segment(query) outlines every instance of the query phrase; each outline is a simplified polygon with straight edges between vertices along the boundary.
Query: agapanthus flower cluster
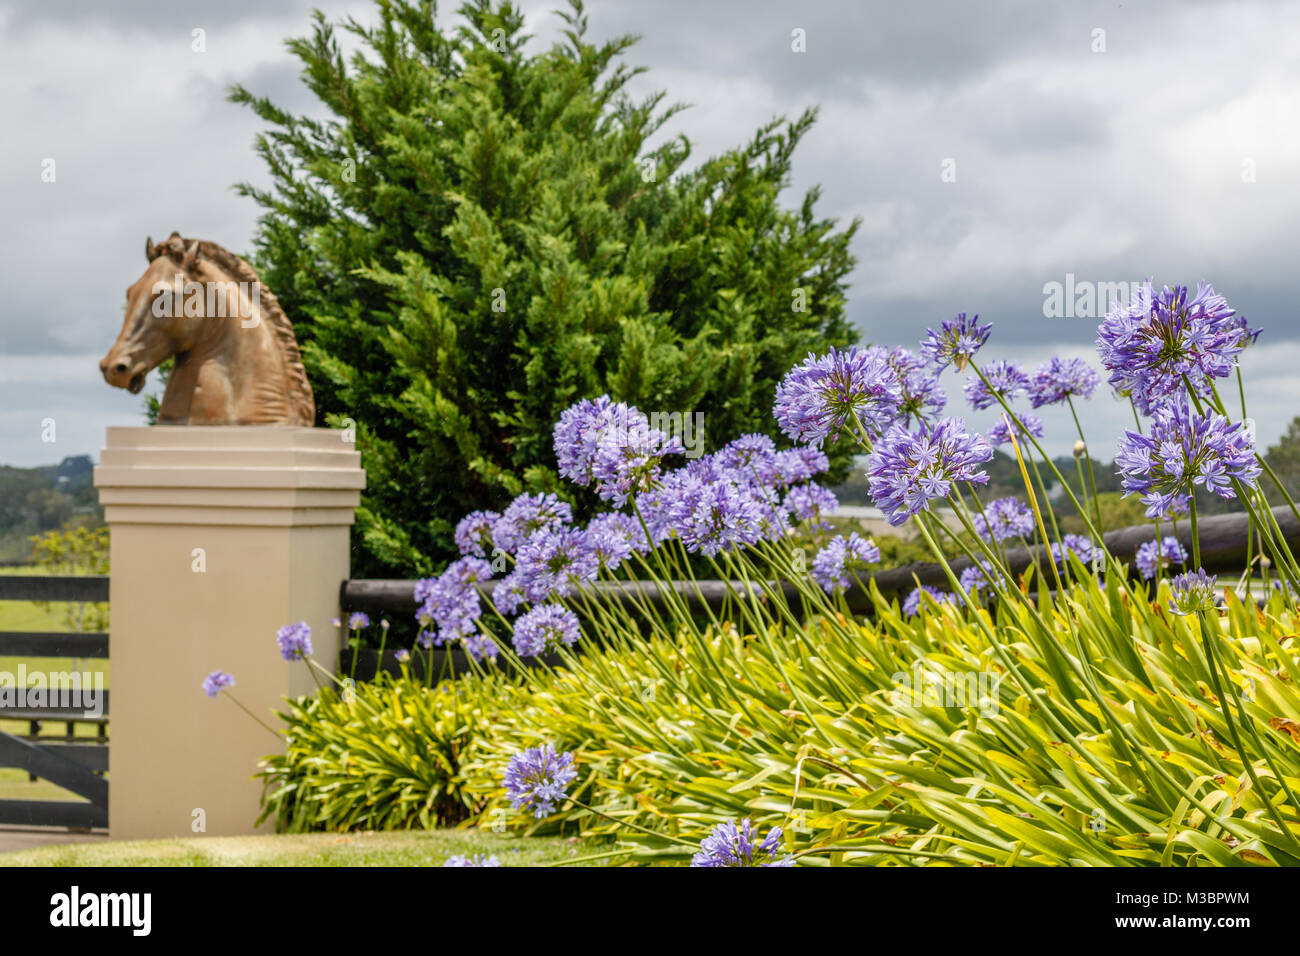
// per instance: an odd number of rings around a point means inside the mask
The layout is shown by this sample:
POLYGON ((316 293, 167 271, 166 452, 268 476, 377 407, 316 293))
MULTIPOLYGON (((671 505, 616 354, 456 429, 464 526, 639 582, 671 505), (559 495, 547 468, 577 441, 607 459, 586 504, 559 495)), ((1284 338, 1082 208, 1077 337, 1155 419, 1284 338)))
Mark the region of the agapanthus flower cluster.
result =
POLYGON ((1080 358, 1063 359, 1054 357, 1034 371, 1030 379, 1028 390, 1032 407, 1036 409, 1048 405, 1063 403, 1074 397, 1091 398, 1100 383, 1100 374, 1080 358))
POLYGON ((832 593, 837 589, 844 589, 850 586, 855 575, 864 575, 870 565, 880 560, 880 550, 872 541, 852 532, 846 537, 836 537, 817 553, 812 562, 811 574, 815 581, 828 593, 832 593))
POLYGON ((522 657, 534 657, 557 650, 562 646, 571 646, 579 640, 581 635, 579 620, 573 611, 560 605, 548 603, 535 607, 519 618, 514 624, 512 642, 517 653, 522 657))
POLYGON ((711 556, 762 540, 774 520, 784 520, 784 512, 777 516, 750 484, 724 477, 708 482, 685 475, 671 490, 675 493, 661 516, 665 529, 675 531, 689 551, 711 556))
POLYGON ((781 827, 773 827, 760 842, 756 830, 748 817, 738 822, 730 821, 717 825, 709 835, 700 843, 700 850, 693 856, 690 866, 695 867, 788 867, 794 865, 794 859, 789 855, 778 857, 782 832, 781 827))
POLYGON ((477 622, 481 614, 481 604, 477 585, 490 580, 492 576, 491 566, 483 558, 465 557, 453 562, 438 576, 417 581, 414 590, 415 600, 420 604, 416 616, 423 626, 432 628, 423 644, 441 646, 449 642, 468 637, 477 631, 477 622))
POLYGON ((918 422, 926 421, 941 414, 947 403, 947 396, 940 382, 938 372, 920 356, 901 346, 888 349, 879 346, 872 350, 878 349, 885 361, 895 373, 900 385, 900 403, 898 413, 899 423, 909 428, 914 420, 918 422))
POLYGON ((280 653, 284 660, 289 661, 304 659, 313 653, 313 648, 311 640, 311 628, 305 621, 284 626, 277 631, 277 641, 280 653))
POLYGON ((1087 566, 1097 554, 1094 543, 1090 537, 1074 534, 1066 534, 1060 543, 1054 541, 1050 545, 1050 552, 1054 563, 1060 566, 1065 566, 1067 555, 1072 554, 1076 556, 1080 562, 1087 566))
POLYGON ((818 444, 847 426, 857 432, 858 423, 872 436, 885 430, 898 416, 902 398, 898 376, 878 351, 851 347, 843 352, 833 348, 820 358, 810 353, 805 362, 788 373, 777 388, 774 415, 782 430, 795 441, 818 444))
POLYGON ((911 591, 904 600, 901 608, 905 617, 915 617, 920 611, 923 593, 929 595, 935 602, 940 603, 957 604, 956 596, 951 593, 925 585, 921 585, 911 591))
POLYGON ((1135 564, 1144 580, 1153 579, 1159 570, 1164 570, 1185 565, 1188 554, 1175 536, 1167 536, 1158 542, 1154 540, 1142 543, 1136 551, 1135 564))
POLYGON ((492 539, 495 546, 513 555, 532 533, 542 529, 555 530, 572 523, 572 511, 570 506, 553 494, 523 494, 514 499, 493 526, 492 539))
POLYGON ((1018 413, 1014 418, 1014 424, 1009 424, 1010 418, 1004 414, 988 431, 987 439, 994 447, 1012 443, 1013 428, 1017 445, 1023 447, 1026 443, 1026 435, 1041 439, 1044 433, 1044 426, 1042 420, 1031 413, 1018 413))
POLYGON ((981 325, 978 321, 978 315, 967 316, 965 312, 961 312, 953 319, 943 321, 939 330, 927 329, 920 350, 922 357, 938 369, 942 369, 951 364, 960 372, 964 370, 969 361, 987 341, 992 327, 991 322, 981 325))
POLYGON ((358 631, 363 630, 370 626, 371 622, 368 615, 364 612, 358 611, 350 614, 348 618, 348 626, 351 630, 358 631))
POLYGON ((983 558, 979 558, 976 563, 964 569, 959 578, 959 582, 961 589, 975 596, 982 595, 983 590, 992 588, 994 580, 1001 577, 1001 573, 987 560, 983 558))
POLYGON ((235 686, 235 681, 232 675, 220 670, 216 670, 209 674, 202 683, 203 690, 207 697, 214 698, 223 690, 235 686))
POLYGON ((1202 568, 1176 576, 1171 583, 1171 599, 1170 610, 1177 615, 1189 615, 1203 610, 1208 612, 1216 607, 1216 589, 1217 577, 1206 573, 1202 568))
POLYGON ((517 809, 531 810, 536 818, 541 819, 552 813, 557 802, 564 799, 567 786, 576 778, 577 773, 573 766, 574 755, 569 752, 557 753, 549 742, 540 746, 527 749, 511 757, 504 775, 504 784, 511 803, 517 809))
POLYGON ((493 546, 492 536, 494 527, 501 517, 496 511, 473 511, 460 520, 455 530, 454 539, 461 554, 466 556, 487 557, 493 546))
POLYGON ((1158 408, 1148 433, 1126 430, 1115 460, 1126 494, 1138 494, 1145 505, 1147 517, 1165 517, 1184 513, 1197 485, 1224 498, 1235 498, 1232 479, 1240 480, 1247 488, 1254 487, 1260 472, 1252 437, 1241 423, 1234 423, 1214 412, 1196 413, 1184 400, 1173 400, 1158 408))
POLYGON ((1027 390, 1030 378, 1016 363, 1004 360, 998 360, 990 363, 982 369, 983 377, 977 375, 969 376, 964 385, 964 394, 969 404, 976 410, 984 410, 998 403, 999 398, 1008 403, 1027 390))
POLYGON ((1130 303, 1113 308, 1099 327, 1097 346, 1103 367, 1109 372, 1109 383, 1118 391, 1129 394, 1137 408, 1144 414, 1151 414, 1173 396, 1183 392, 1186 382, 1200 395, 1206 394, 1213 378, 1229 376, 1236 366, 1236 356, 1252 338, 1252 334, 1227 303, 1208 283, 1200 283, 1193 297, 1185 286, 1166 287, 1156 294, 1149 279, 1138 290, 1130 303))
POLYGON ((945 417, 934 425, 920 425, 916 431, 909 431, 898 425, 893 426, 876 443, 868 459, 867 472, 870 494, 891 525, 899 525, 927 508, 929 501, 946 498, 955 482, 987 483, 988 475, 977 467, 992 458, 993 450, 981 435, 966 433, 964 421, 945 417))
POLYGON ((759 476, 771 488, 779 490, 806 481, 828 470, 829 461, 825 453, 819 448, 808 446, 797 446, 793 448, 778 451, 772 456, 769 469, 759 476))
POLYGON ((606 395, 593 400, 580 401, 563 412, 554 429, 554 445, 560 473, 583 487, 594 483, 600 497, 619 506, 623 505, 632 491, 645 489, 658 477, 663 457, 684 453, 685 449, 677 439, 650 425, 646 416, 636 408, 621 402, 615 403, 606 395))
POLYGON ((453 855, 444 862, 443 867, 501 867, 500 860, 494 855, 476 853, 471 856, 453 855))
POLYGON ((591 549, 586 532, 568 527, 542 529, 532 534, 518 550, 516 567, 513 571, 529 602, 540 603, 553 594, 563 597, 572 594, 575 587, 598 576, 600 564, 596 553, 591 549))
POLYGON ((807 521, 814 530, 827 530, 834 526, 820 519, 833 513, 839 506, 838 499, 832 491, 815 482, 810 482, 790 488, 781 505, 795 521, 807 521))
POLYGON ((593 518, 585 530, 585 540, 590 553, 599 568, 611 571, 615 570, 634 553, 645 553, 651 549, 640 521, 635 517, 622 512, 604 512, 593 518))
POLYGON ((491 636, 480 631, 465 635, 462 639, 461 644, 466 653, 476 661, 495 660, 499 653, 499 647, 491 636))
POLYGON ((984 506, 983 513, 974 515, 972 522, 977 534, 984 540, 991 543, 1004 541, 1015 538, 1030 538, 1034 532, 1034 517, 1030 508, 1013 495, 997 499, 984 506))

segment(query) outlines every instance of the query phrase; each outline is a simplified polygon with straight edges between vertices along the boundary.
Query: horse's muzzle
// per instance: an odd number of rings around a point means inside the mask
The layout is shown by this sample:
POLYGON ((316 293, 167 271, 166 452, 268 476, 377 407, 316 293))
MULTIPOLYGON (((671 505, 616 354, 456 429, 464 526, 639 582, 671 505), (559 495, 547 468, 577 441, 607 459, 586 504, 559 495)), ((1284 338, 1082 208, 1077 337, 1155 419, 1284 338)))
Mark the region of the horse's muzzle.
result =
POLYGON ((144 387, 147 373, 132 363, 113 359, 111 354, 100 361, 99 365, 104 378, 112 386, 126 389, 132 394, 138 394, 144 387))

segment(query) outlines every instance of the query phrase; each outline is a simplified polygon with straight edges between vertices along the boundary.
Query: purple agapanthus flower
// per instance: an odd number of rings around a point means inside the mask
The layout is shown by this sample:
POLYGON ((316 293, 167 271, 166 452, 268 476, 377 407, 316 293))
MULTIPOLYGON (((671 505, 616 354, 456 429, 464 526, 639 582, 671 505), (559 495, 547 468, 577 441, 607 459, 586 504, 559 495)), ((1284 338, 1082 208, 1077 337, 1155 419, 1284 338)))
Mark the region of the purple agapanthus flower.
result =
POLYGON ((493 546, 492 539, 492 529, 502 516, 494 511, 480 511, 471 512, 458 523, 453 537, 461 554, 482 557, 488 556, 493 546))
POLYGON ((839 503, 834 493, 823 486, 814 482, 810 482, 789 488, 782 505, 795 521, 811 521, 815 529, 822 530, 833 527, 820 519, 837 511, 839 503))
POLYGON ((581 486, 594 484, 600 497, 621 506, 632 491, 648 487, 658 476, 662 459, 668 455, 684 453, 685 449, 677 439, 650 425, 646 416, 636 408, 621 402, 615 403, 606 395, 593 400, 580 401, 563 412, 554 429, 554 445, 560 473, 581 486))
POLYGON ((214 698, 223 690, 235 686, 235 680, 231 674, 220 670, 216 670, 209 674, 202 683, 203 690, 207 697, 214 698))
POLYGON ((779 858, 782 831, 780 827, 773 827, 762 841, 758 841, 756 830, 748 817, 738 822, 730 821, 717 825, 701 843, 700 850, 693 856, 690 867, 788 867, 794 865, 793 857, 788 854, 779 858))
POLYGON ((590 546, 585 532, 566 527, 554 530, 545 528, 533 533, 519 549, 515 571, 529 601, 538 604, 551 595, 568 596, 582 582, 594 580, 599 573, 599 561, 590 546))
POLYGON ((1064 566, 1065 562, 1063 555, 1072 553, 1085 565, 1089 564, 1097 553, 1092 539, 1086 536, 1073 534, 1065 534, 1061 543, 1055 542, 1050 543, 1050 553, 1055 564, 1064 566))
POLYGON ((993 580, 1001 578, 1001 573, 987 560, 983 558, 978 558, 977 563, 964 569, 959 578, 959 584, 963 590, 973 595, 979 595, 987 588, 992 588, 993 580))
POLYGON ((1012 495, 994 500, 984 507, 982 514, 976 514, 973 518, 973 525, 978 535, 984 540, 990 542, 1000 542, 1015 538, 1030 538, 1034 531, 1034 517, 1029 507, 1012 495))
POLYGON ((829 469, 829 459, 820 448, 809 446, 798 446, 794 448, 778 451, 772 456, 770 473, 762 477, 772 488, 781 489, 807 481, 829 469))
POLYGON ((513 555, 533 532, 544 528, 554 530, 572 524, 572 513, 570 505, 553 494, 523 494, 514 499, 493 526, 492 536, 495 546, 513 555))
POLYGON ((645 531, 636 517, 620 512, 605 512, 594 517, 589 523, 585 532, 587 546, 599 569, 616 570, 635 552, 646 553, 650 548, 645 531))
POLYGON ((676 438, 650 426, 639 412, 625 433, 611 428, 603 436, 592 468, 598 495, 603 499, 619 507, 623 506, 632 492, 649 489, 659 477, 663 459, 670 455, 684 454, 685 449, 676 438))
POLYGON ((567 786, 576 778, 577 773, 573 766, 574 756, 571 752, 557 753, 549 742, 541 746, 529 748, 511 757, 504 775, 504 784, 511 803, 517 809, 531 810, 536 818, 541 819, 551 814, 557 802, 565 799, 567 786))
POLYGON ((796 441, 818 444, 847 426, 856 431, 858 421, 871 437, 883 431, 897 418, 901 402, 901 387, 896 373, 878 352, 851 347, 843 352, 833 348, 820 358, 810 353, 804 363, 790 371, 778 386, 773 412, 784 433, 796 441))
POLYGON ((739 472, 748 480, 753 480, 756 475, 761 482, 763 474, 771 471, 776 451, 775 445, 771 438, 765 435, 756 433, 743 435, 724 446, 717 454, 718 463, 724 468, 739 472))
POLYGON ((921 344, 920 353, 925 360, 940 370, 951 364, 960 372, 964 370, 969 361, 988 339, 992 327, 990 323, 979 325, 977 314, 968 318, 966 312, 961 312, 953 319, 943 321, 939 331, 929 329, 921 344))
POLYGON ((461 644, 467 654, 476 661, 495 660, 499 653, 499 647, 492 637, 479 631, 462 636, 461 644))
POLYGON ((900 383, 899 423, 908 428, 914 422, 923 422, 941 414, 947 403, 947 396, 941 384, 936 370, 920 356, 900 346, 889 349, 877 346, 886 362, 894 371, 900 383))
POLYGON ((984 410, 997 403, 999 397, 1008 404, 1029 388, 1029 377, 1016 363, 1004 360, 998 360, 990 363, 982 369, 983 378, 977 375, 969 376, 964 386, 964 395, 974 410, 984 410))
POLYGON ((669 508, 670 519, 687 551, 700 552, 711 557, 740 546, 752 544, 763 538, 768 525, 778 518, 754 493, 749 486, 729 481, 717 481, 707 484, 691 479, 682 484, 676 501, 669 508))
POLYGON ((1158 542, 1154 540, 1142 543, 1136 551, 1135 564, 1144 580, 1149 580, 1155 577, 1158 571, 1183 566, 1186 562, 1188 554, 1175 536, 1167 536, 1158 542))
POLYGON ((1200 396, 1207 393, 1211 379, 1230 375, 1236 366, 1236 358, 1251 336, 1224 298, 1207 283, 1199 283, 1195 296, 1190 296, 1187 286, 1166 287, 1156 294, 1149 279, 1138 290, 1130 303, 1113 308, 1099 327, 1097 346, 1103 367, 1108 371, 1110 384, 1119 392, 1129 394, 1137 408, 1144 414, 1151 414, 1173 396, 1183 393, 1186 381, 1200 396))
POLYGON ((1100 374, 1080 358, 1065 359, 1053 357, 1032 373, 1028 389, 1032 407, 1036 409, 1048 405, 1063 403, 1074 397, 1087 399, 1091 397, 1100 383, 1100 374))
POLYGON ((364 612, 357 611, 349 615, 348 620, 348 627, 352 630, 362 630, 370 626, 370 620, 368 615, 364 612))
POLYGON ((1155 412, 1152 428, 1145 434, 1128 429, 1121 441, 1115 461, 1126 495, 1140 494, 1148 517, 1165 517, 1184 513, 1197 485, 1224 498, 1234 498, 1233 478, 1248 488, 1254 487, 1261 472, 1252 438, 1242 423, 1234 423, 1214 412, 1199 413, 1191 410, 1184 400, 1168 401, 1155 412))
POLYGON ((622 403, 614 403, 607 394, 592 400, 582 400, 563 411, 553 430, 554 447, 560 475, 580 485, 589 486, 594 479, 593 469, 602 437, 607 429, 614 428, 628 417, 628 406, 622 403))
POLYGON ((940 603, 957 604, 956 599, 953 594, 925 585, 921 585, 909 592, 902 605, 902 611, 905 617, 913 617, 919 613, 921 606, 922 593, 929 595, 935 602, 940 603))
POLYGON ((489 855, 481 853, 476 853, 471 856, 453 855, 444 862, 443 867, 501 867, 500 860, 494 855, 489 855))
POLYGON ((414 590, 414 596, 419 605, 416 614, 417 620, 423 625, 433 624, 436 629, 431 634, 431 643, 437 647, 475 633, 481 609, 478 585, 492 578, 491 566, 482 558, 464 557, 453 562, 438 576, 417 581, 414 590))
POLYGON ((1181 616, 1193 614, 1199 611, 1210 611, 1216 607, 1216 589, 1217 577, 1206 573, 1203 569, 1177 575, 1171 583, 1171 598, 1170 611, 1181 616))
POLYGON ((492 600, 495 607, 502 615, 513 616, 527 599, 523 581, 516 570, 512 570, 497 582, 492 592, 492 600))
POLYGON ((561 646, 569 646, 577 642, 581 635, 579 620, 572 610, 556 604, 545 604, 531 609, 514 623, 513 644, 516 651, 521 657, 534 657, 550 651, 555 651, 561 646))
MULTIPOLYGON (((1044 433, 1044 426, 1042 420, 1031 413, 1019 413, 1015 418, 1014 432, 1017 444, 1024 446, 1026 435, 1041 439, 1044 433)), ((1012 428, 1008 424, 1009 418, 1005 414, 988 430, 987 439, 991 445, 996 446, 1011 443, 1012 439, 1012 428)))
POLYGON ((880 560, 880 549, 869 539, 863 538, 853 531, 848 537, 836 537, 814 557, 811 568, 811 576, 828 593, 849 587, 853 576, 867 571, 869 565, 880 560))
POLYGON ((287 625, 279 629, 277 633, 277 641, 282 658, 287 661, 291 661, 305 658, 312 654, 311 628, 304 620, 296 624, 287 625))
POLYGON ((966 433, 963 420, 946 418, 933 425, 921 425, 913 433, 896 424, 878 441, 868 459, 867 472, 870 494, 891 525, 899 525, 927 508, 929 501, 946 498, 955 482, 987 483, 988 474, 976 467, 992 458, 994 452, 982 436, 966 433))

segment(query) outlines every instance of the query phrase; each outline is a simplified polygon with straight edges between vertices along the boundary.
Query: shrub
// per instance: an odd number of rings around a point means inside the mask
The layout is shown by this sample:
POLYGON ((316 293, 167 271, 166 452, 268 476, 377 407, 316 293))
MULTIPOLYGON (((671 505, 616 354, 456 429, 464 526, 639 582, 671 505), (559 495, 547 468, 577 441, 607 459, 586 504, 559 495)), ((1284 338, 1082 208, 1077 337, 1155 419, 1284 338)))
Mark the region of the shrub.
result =
POLYGON ((446 31, 435 25, 432 2, 382 2, 373 29, 348 22, 359 52, 345 59, 333 28, 320 16, 311 36, 289 42, 328 120, 295 116, 239 87, 231 94, 273 127, 258 140, 273 186, 240 188, 264 208, 254 261, 293 322, 322 414, 332 424, 353 420, 368 479, 355 529, 361 544, 352 566, 359 576, 426 573, 453 553, 452 526, 468 510, 500 506, 522 491, 560 491, 580 504, 591 500, 558 482, 549 439, 553 421, 571 402, 603 393, 668 413, 702 411, 712 446, 752 430, 777 434, 766 412, 779 376, 806 353, 855 338, 843 314, 853 232, 815 215, 816 188, 791 210, 777 202, 789 182, 793 152, 813 122, 813 113, 763 126, 749 143, 688 168, 691 148, 683 136, 647 144, 676 111, 656 95, 634 102, 624 88, 637 71, 619 63, 634 39, 592 44, 580 2, 564 15, 567 42, 535 55, 524 54, 523 16, 513 6, 477 0, 460 8, 466 22, 446 31))
POLYGON ((321 691, 317 696, 288 701, 288 710, 281 715, 285 726, 286 752, 267 758, 260 773, 264 784, 262 820, 273 819, 277 831, 410 829, 460 823, 478 809, 482 800, 467 787, 466 762, 473 762, 489 728, 501 717, 491 708, 490 682, 478 685, 479 694, 471 698, 452 682, 430 689, 406 676, 395 680, 382 676, 375 682, 321 691))

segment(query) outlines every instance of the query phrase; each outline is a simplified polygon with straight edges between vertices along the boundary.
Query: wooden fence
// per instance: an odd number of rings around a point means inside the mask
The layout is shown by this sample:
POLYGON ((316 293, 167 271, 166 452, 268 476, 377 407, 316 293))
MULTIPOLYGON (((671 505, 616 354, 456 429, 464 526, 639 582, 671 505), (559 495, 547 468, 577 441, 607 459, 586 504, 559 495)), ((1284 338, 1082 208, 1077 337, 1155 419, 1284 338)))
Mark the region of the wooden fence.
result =
MULTIPOLYGON (((702 611, 701 602, 716 612, 727 600, 746 593, 745 583, 708 580, 693 582, 598 582, 587 586, 601 601, 648 603, 660 610, 670 598, 702 611)), ((1199 521, 1202 565, 1208 572, 1240 574, 1246 565, 1249 522, 1245 514, 1224 514, 1204 518, 1199 521)), ((342 581, 339 601, 343 614, 358 610, 412 617, 419 606, 414 597, 415 580, 361 579, 342 581)), ((922 562, 876 572, 871 578, 886 598, 905 596, 917 583, 944 590, 951 589, 945 570, 938 563, 922 562)), ((1120 528, 1103 535, 1107 549, 1119 559, 1131 563, 1139 545, 1155 538, 1153 525, 1120 528)), ((1027 549, 1017 547, 1006 552, 1008 566, 1013 573, 1023 572, 1038 560, 1049 560, 1043 547, 1027 549)), ((1286 506, 1273 510, 1288 547, 1300 554, 1300 523, 1286 506)), ((852 612, 866 615, 872 611, 871 595, 856 584, 844 595, 852 612)), ((768 587, 780 587, 792 609, 799 613, 803 598, 790 582, 771 582, 768 587)), ((1187 521, 1180 521, 1175 535, 1171 526, 1162 526, 1162 535, 1176 536, 1191 554, 1191 529, 1187 521)), ((951 563, 958 574, 972 563, 964 558, 951 563)), ((497 582, 484 582, 479 590, 489 598, 497 582)))
MULTIPOLYGON (((17 768, 83 797, 85 801, 0 799, 0 824, 81 828, 100 828, 108 826, 108 781, 103 775, 108 771, 108 691, 99 696, 100 713, 91 715, 81 706, 70 706, 65 694, 50 692, 50 699, 31 707, 24 701, 7 703, 0 689, 0 720, 26 723, 26 733, 0 733, 0 767, 17 768), (75 736, 77 724, 94 724, 98 733, 91 738, 75 736), (40 734, 47 723, 63 724, 65 733, 60 737, 40 734)), ((44 658, 107 659, 110 640, 107 633, 61 633, 0 631, 0 658, 44 658)), ((34 576, 0 575, 0 601, 107 602, 109 597, 109 576, 34 576)))

